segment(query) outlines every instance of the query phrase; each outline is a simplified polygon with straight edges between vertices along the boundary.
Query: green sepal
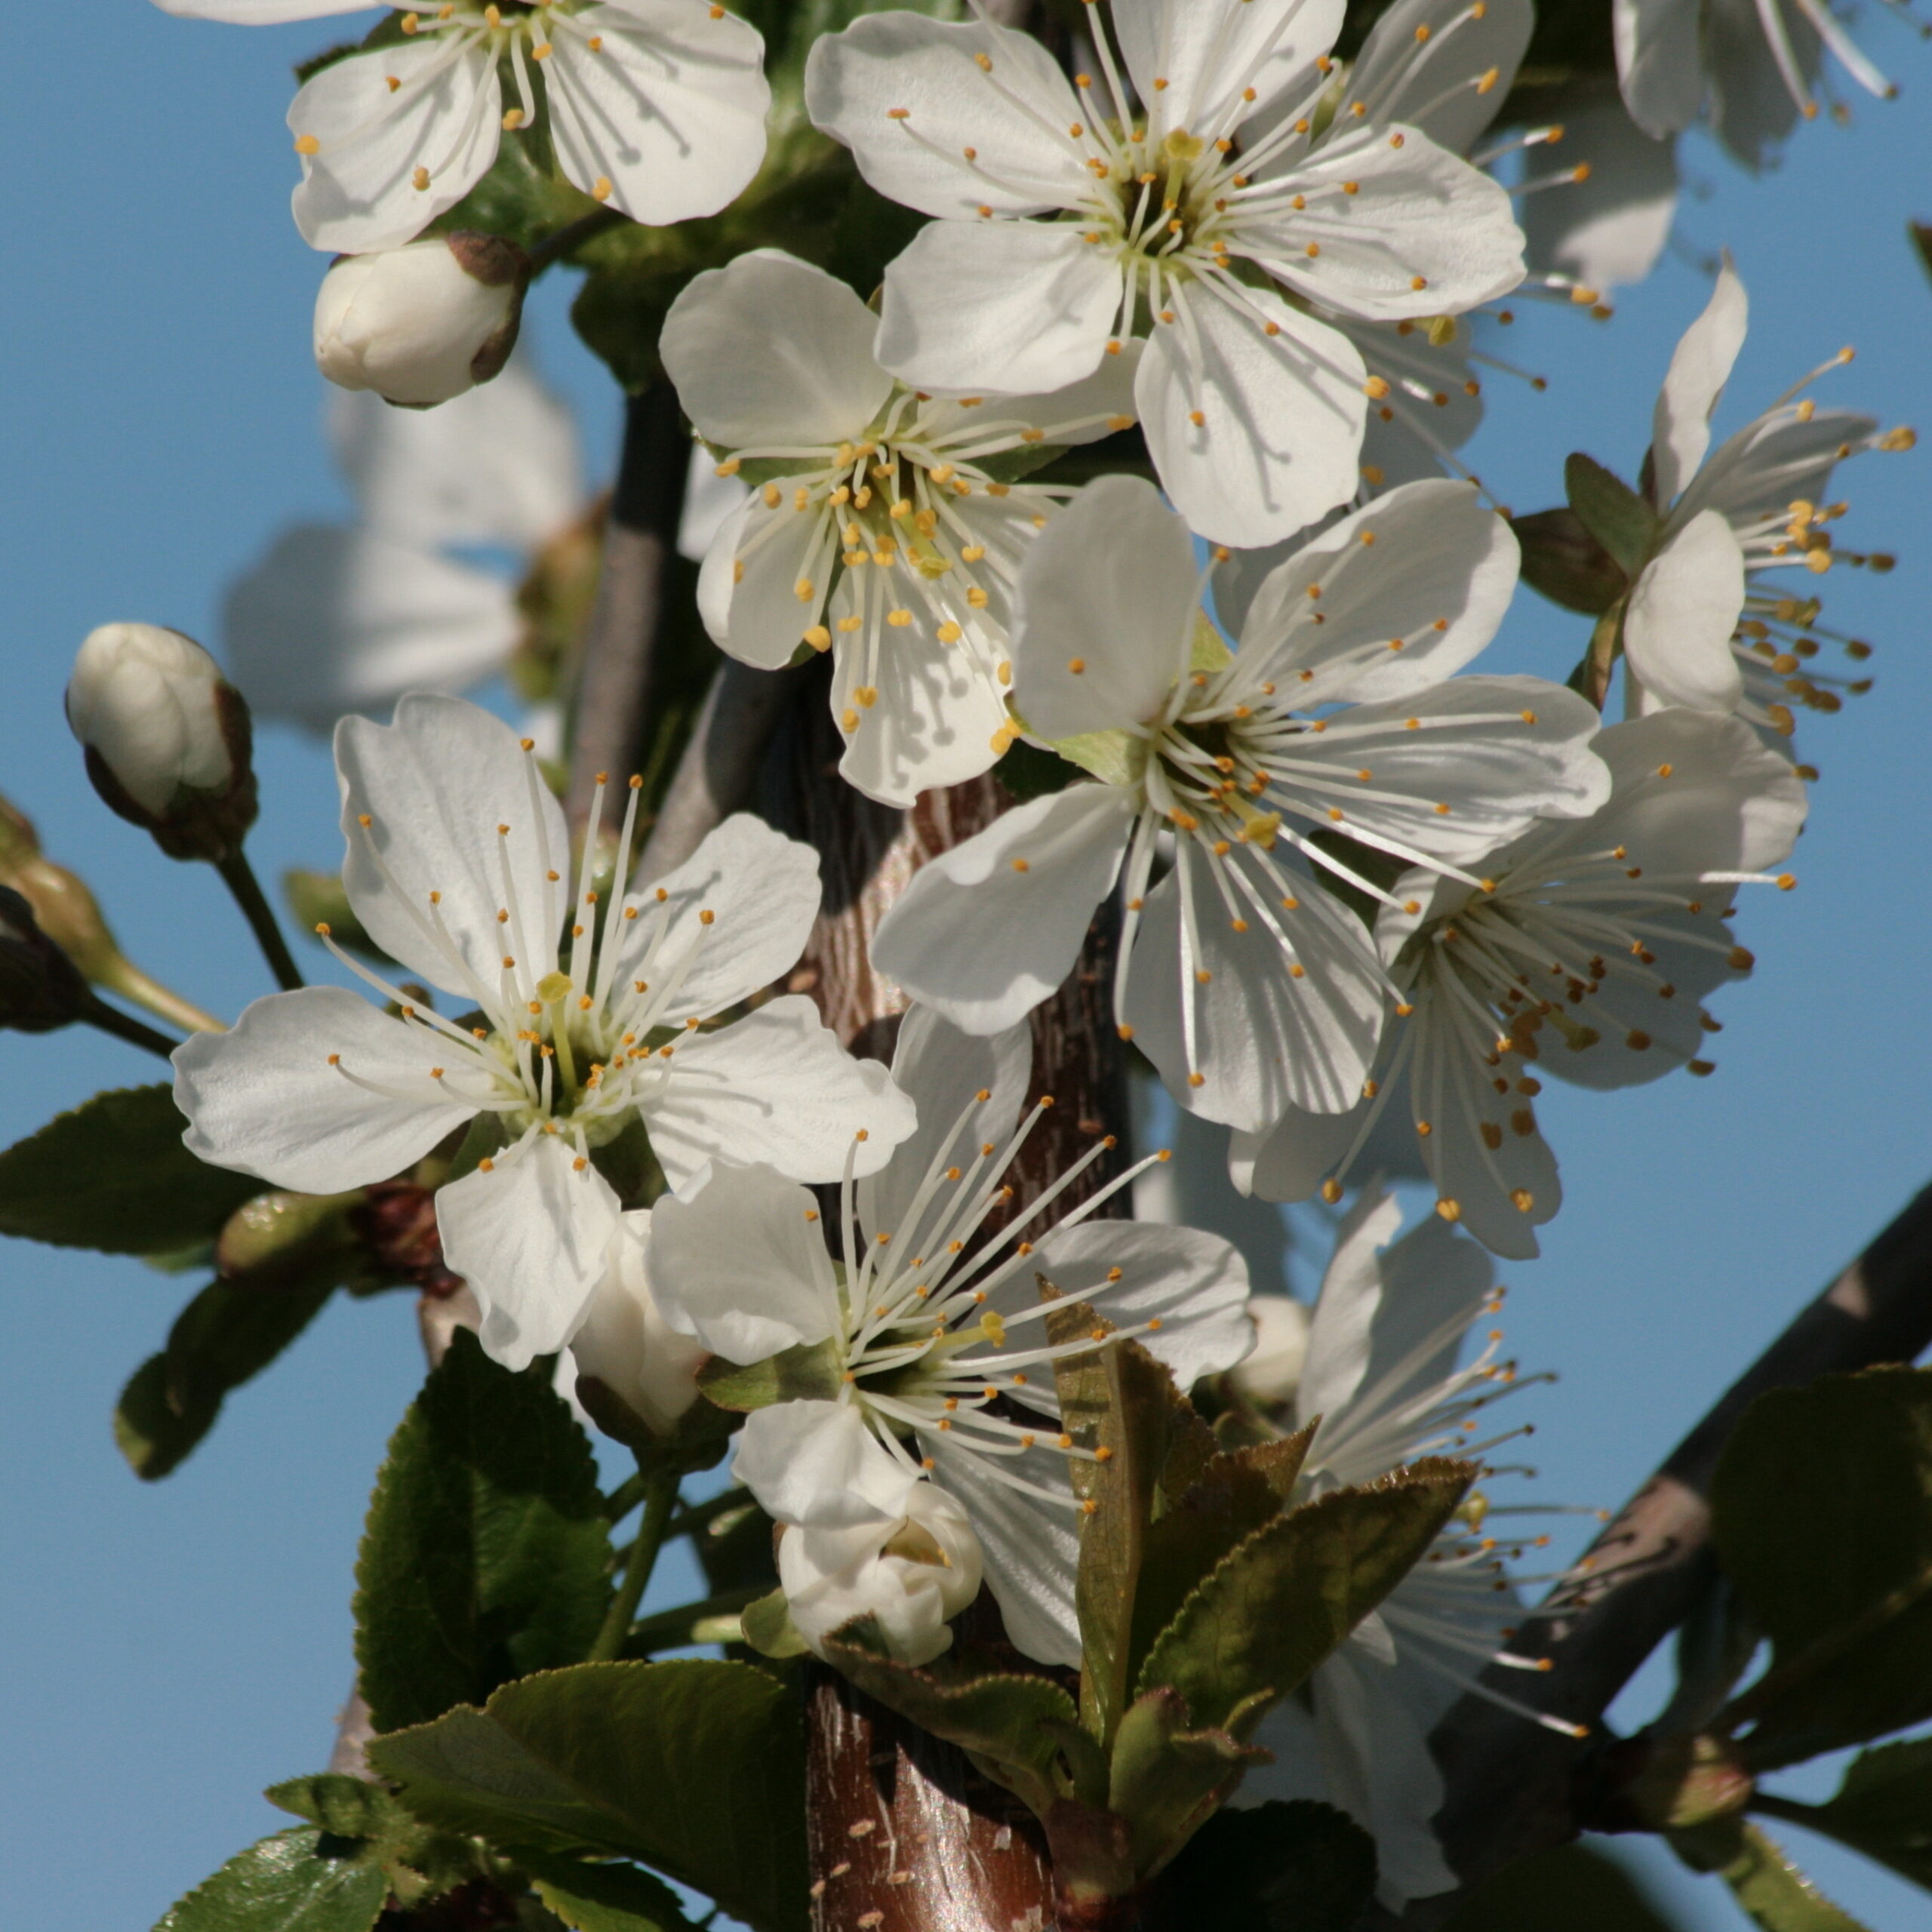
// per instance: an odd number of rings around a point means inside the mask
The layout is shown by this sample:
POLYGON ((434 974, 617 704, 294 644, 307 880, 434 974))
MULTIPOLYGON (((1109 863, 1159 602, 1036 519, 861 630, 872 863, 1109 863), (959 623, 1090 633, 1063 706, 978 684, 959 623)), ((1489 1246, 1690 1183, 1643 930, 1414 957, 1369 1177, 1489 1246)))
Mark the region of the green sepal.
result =
POLYGON ((566 1405, 539 1375, 514 1374, 490 1360, 470 1331, 460 1330, 395 1432, 373 1496, 357 1564, 356 1652, 361 1688, 378 1731, 421 1723, 458 1704, 479 1702, 506 1679, 582 1659, 595 1639, 611 1598, 610 1537, 591 1445, 566 1405))
POLYGON ((1154 1923, 1184 1926, 1189 1932, 1354 1932, 1374 1897, 1377 1866, 1373 1839, 1346 1814, 1324 1804, 1300 1800, 1217 1813, 1190 1841, 1155 1885, 1154 1923))
POLYGON ((777 1660, 787 1660, 805 1654, 809 1648, 791 1619, 786 1595, 780 1587, 752 1601, 740 1613, 740 1626, 743 1642, 765 1657, 777 1660))
POLYGON ((159 1480, 178 1466, 212 1429, 227 1395, 263 1371, 303 1331, 329 1299, 332 1287, 263 1287, 217 1280, 195 1295, 175 1321, 164 1349, 144 1362, 122 1389, 112 1420, 116 1444, 137 1475, 147 1481, 159 1480))
POLYGON ((274 1834, 234 1857, 173 1906, 157 1924, 154 1932, 370 1932, 384 1909, 389 1887, 380 1866, 366 1860, 355 1842, 336 1839, 311 1826, 274 1834))
POLYGON ((1582 452, 1573 453, 1565 463, 1564 478, 1570 507, 1584 529, 1631 580, 1636 578, 1651 556, 1660 532, 1659 518, 1647 501, 1607 469, 1582 452))
POLYGON ((1573 509, 1560 507, 1511 520, 1521 548, 1522 580, 1561 608, 1593 616, 1601 615, 1612 607, 1629 588, 1630 577, 1573 509))
POLYGON ((844 1362, 836 1339, 829 1337, 817 1343, 798 1345, 758 1363, 742 1366, 714 1356, 698 1374, 697 1382, 704 1395, 720 1408, 744 1414, 786 1400, 836 1400, 843 1386, 844 1362))
POLYGON ((591 1862, 526 1853, 518 1860, 545 1906, 574 1932, 690 1932, 691 1924, 674 1892, 663 1881, 634 1866, 591 1862))
POLYGON ((579 1854, 587 1851, 634 1859, 706 1893, 758 1932, 804 1932, 808 1923, 803 1723, 792 1690, 766 1671, 734 1662, 681 1660, 590 1664, 532 1675, 502 1687, 481 1709, 459 1707, 430 1724, 375 1740, 367 1755, 418 1816, 450 1830, 481 1836, 510 1853, 579 1854))
POLYGON ((1866 1927, 1820 1893, 1771 1838, 1759 1828, 1739 1819, 1667 1835, 1667 1841, 1693 1870, 1716 1874, 1730 1888, 1738 1905, 1761 1932, 1869 1932, 1866 1927))
POLYGON ((0 1154, 0 1233, 61 1246, 139 1256, 173 1257, 189 1250, 205 1251, 232 1213, 264 1188, 260 1180, 209 1165, 188 1151, 181 1138, 187 1124, 165 1084, 102 1092, 0 1154))
POLYGON ((1130 787, 1139 783, 1148 758, 1147 740, 1124 731, 1109 731, 1081 734, 1054 742, 1052 749, 1059 756, 1107 784, 1130 787))
POLYGON ((1198 1725, 1247 1734, 1266 1709, 1294 1690, 1423 1558, 1458 1505, 1476 1472, 1472 1465, 1432 1457, 1363 1487, 1337 1490, 1275 1519, 1239 1543, 1193 1592, 1155 1643, 1140 1674, 1139 1693, 1167 1685, 1180 1692, 1198 1725))

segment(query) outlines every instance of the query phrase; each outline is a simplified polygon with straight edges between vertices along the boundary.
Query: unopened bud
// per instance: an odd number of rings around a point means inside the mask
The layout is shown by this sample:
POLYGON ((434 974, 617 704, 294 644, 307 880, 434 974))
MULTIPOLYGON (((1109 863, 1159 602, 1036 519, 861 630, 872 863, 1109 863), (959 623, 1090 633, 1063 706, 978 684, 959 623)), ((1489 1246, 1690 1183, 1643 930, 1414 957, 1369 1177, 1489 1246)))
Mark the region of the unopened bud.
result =
POLYGON ((11 888, 0 887, 0 1026, 30 1032, 46 1032, 72 1024, 87 1013, 94 1002, 86 981, 78 968, 40 929, 29 900, 11 888))
POLYGON ((329 270, 318 293, 314 319, 314 352, 322 374, 346 389, 374 391, 398 406, 426 408, 450 400, 500 374, 515 345, 529 272, 528 257, 515 243, 492 235, 463 231, 377 252, 340 258, 329 270))
POLYGON ((646 1274, 644 1239, 650 1216, 642 1212, 627 1215, 612 1238, 607 1266, 569 1346, 580 1376, 601 1384, 601 1393, 583 1404, 601 1427, 606 1425, 603 1396, 615 1398, 629 1417, 611 1418, 627 1439, 635 1435, 628 1419, 634 1417, 651 1437, 669 1438, 700 1396, 695 1374, 709 1353, 698 1341, 669 1327, 655 1300, 646 1274))
POLYGON ((4 797, 0 797, 0 883, 19 893, 29 903, 41 931, 72 959, 86 978, 97 983, 112 980, 124 961, 90 888, 77 875, 44 856, 32 822, 4 797))
POLYGON ((103 799, 119 815, 149 831, 168 857, 220 862, 237 851, 257 812, 257 788, 251 762, 251 727, 246 704, 205 650, 180 632, 149 624, 117 622, 97 628, 82 643, 67 690, 66 712, 71 729, 85 749, 88 774, 103 799))
POLYGON ((1257 1334, 1253 1351, 1227 1373, 1231 1387, 1251 1401, 1268 1407, 1292 1402, 1299 1386, 1307 1349, 1311 1316, 1304 1304, 1289 1297, 1257 1294, 1250 1297, 1247 1309, 1257 1334))

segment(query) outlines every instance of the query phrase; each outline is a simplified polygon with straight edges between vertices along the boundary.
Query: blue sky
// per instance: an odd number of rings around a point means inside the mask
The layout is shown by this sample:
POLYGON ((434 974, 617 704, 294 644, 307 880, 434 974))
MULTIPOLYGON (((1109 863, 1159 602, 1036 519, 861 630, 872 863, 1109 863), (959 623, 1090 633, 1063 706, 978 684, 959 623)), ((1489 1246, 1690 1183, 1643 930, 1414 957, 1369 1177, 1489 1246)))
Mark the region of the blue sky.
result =
MULTIPOLYGON (((231 1013, 266 986, 242 928, 207 869, 170 866, 94 798, 59 712, 72 648, 97 622, 147 618, 213 639, 223 586, 287 521, 346 509, 322 444, 307 321, 321 263, 296 237, 285 209, 293 165, 282 122, 291 62, 330 38, 330 25, 256 32, 171 21, 142 0, 72 0, 35 15, 32 65, 0 126, 10 191, 0 206, 11 297, 0 314, 0 436, 8 481, 0 537, 0 787, 38 820, 47 847, 95 885, 131 955, 205 1004, 231 1013)), ((292 1356, 235 1398, 212 1441, 168 1484, 137 1485, 112 1446, 112 1400, 195 1285, 125 1262, 8 1244, 0 1252, 0 1346, 18 1369, 0 1414, 0 1455, 10 1469, 0 1590, 1 1863, 14 1918, 138 1932, 220 1860, 278 1822, 256 1793, 322 1761, 349 1675, 349 1571, 368 1484, 420 1371, 407 1298, 335 1307, 292 1356)), ((1926 455, 1867 458, 1842 474, 1846 541, 1897 552, 1894 575, 1833 574, 1830 619, 1876 643, 1874 694, 1804 728, 1806 754, 1823 768, 1793 894, 1747 895, 1740 932, 1761 961, 1754 981, 1720 995, 1719 1073, 1605 1097, 1551 1088, 1543 1118, 1563 1162, 1567 1200, 1538 1263, 1510 1269, 1512 1343, 1526 1364, 1559 1369, 1561 1391, 1539 1401, 1536 1455, 1549 1496, 1611 1505, 1628 1492, 1742 1365, 1927 1177, 1922 1109, 1932 1048, 1923 1020, 1924 735, 1932 691, 1923 626, 1932 465, 1926 455)), ((1563 454, 1580 448, 1632 476, 1670 345, 1705 299, 1700 257, 1729 245, 1754 296, 1753 328, 1718 426, 1731 428, 1846 342, 1860 355, 1820 395, 1897 420, 1932 422, 1924 344, 1932 295, 1903 235, 1916 183, 1932 197, 1932 126, 1916 106, 1927 57, 1880 23, 1867 36, 1906 85, 1905 100, 1804 131, 1780 173, 1753 180, 1694 141, 1677 253, 1605 323, 1524 303, 1510 351, 1552 380, 1546 394, 1494 380, 1478 467, 1518 510, 1558 501, 1563 454)), ((100 1088, 153 1078, 140 1057, 103 1039, 8 1037, 0 1140, 11 1140, 100 1088)), ((258 867, 336 863, 333 780, 312 743, 265 732, 258 867)), ((595 471, 608 469, 617 405, 609 382, 568 337, 561 287, 535 299, 534 334, 544 368, 580 406, 595 471)), ((1837 1854, 1804 1845, 1814 1875, 1879 1932, 1923 1924, 1923 1897, 1837 1854)), ((1524 593, 1489 665, 1563 677, 1580 649, 1579 623, 1524 593)), ((1728 1902, 1657 1864, 1694 1927, 1741 1924, 1728 1902)))

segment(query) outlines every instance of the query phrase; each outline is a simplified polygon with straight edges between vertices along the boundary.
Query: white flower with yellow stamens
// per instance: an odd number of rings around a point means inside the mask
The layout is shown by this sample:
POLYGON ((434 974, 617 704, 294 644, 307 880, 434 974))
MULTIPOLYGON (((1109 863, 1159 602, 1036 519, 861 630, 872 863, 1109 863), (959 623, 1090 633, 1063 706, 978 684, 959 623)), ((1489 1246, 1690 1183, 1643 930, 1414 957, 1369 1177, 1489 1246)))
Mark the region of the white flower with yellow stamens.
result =
POLYGON ((1112 0, 1117 62, 1100 7, 1089 11, 1100 76, 1065 77, 1035 40, 986 20, 952 25, 903 11, 869 15, 814 46, 807 70, 806 103, 816 124, 852 149, 860 171, 881 192, 934 217, 886 273, 879 358, 908 382, 935 392, 1052 390, 1084 379, 1137 334, 1148 343, 1136 381, 1140 417, 1164 488, 1197 529, 1220 542, 1254 546, 1279 540, 1354 495, 1367 395, 1379 390, 1348 340, 1286 296, 1366 321, 1458 313, 1512 289, 1522 278, 1521 241, 1503 190, 1415 128, 1378 122, 1360 100, 1331 123, 1326 109, 1340 0, 1112 0))
POLYGON ((832 709, 848 740, 841 773, 867 795, 894 805, 985 771, 1006 747, 1007 632, 1013 583, 1029 544, 1072 490, 1006 481, 1014 459, 1132 426, 1133 358, 1112 359, 1091 380, 1054 395, 935 400, 900 384, 874 358, 878 319, 848 288, 820 269, 767 249, 698 276, 674 303, 662 332, 661 354, 691 421, 719 457, 718 469, 757 486, 715 537, 700 578, 699 605, 713 639, 737 659, 764 669, 782 666, 805 644, 833 653, 832 709))
MULTIPOLYGON (((1789 741, 1794 730, 1792 703, 1828 712, 1838 708, 1838 684, 1807 668, 1818 650, 1817 597, 1758 580, 1794 568, 1820 577, 1837 561, 1886 568, 1890 560, 1835 550, 1827 528, 1847 507, 1826 501, 1835 464, 1863 451, 1910 449, 1916 439, 1908 429, 1881 433, 1874 417, 1844 411, 1822 411, 1801 392, 1816 377, 1851 359, 1843 350, 1709 455, 1711 419, 1745 338, 1748 309, 1744 287, 1727 260, 1707 307, 1678 344, 1656 405, 1653 441, 1646 466, 1647 494, 1661 520, 1652 554, 1631 590, 1622 633, 1633 715, 1669 705, 1740 713, 1770 737, 1789 741)), ((1867 645, 1841 638, 1855 662, 1869 654, 1867 645)))
POLYGON ((1290 1106, 1340 1112, 1357 1100, 1382 1027, 1386 979, 1363 922, 1309 875, 1318 867, 1378 900, 1387 897, 1332 841, 1337 837, 1478 888, 1484 856, 1541 816, 1585 816, 1603 800, 1608 780, 1588 746, 1597 714, 1576 695, 1537 678, 1451 676, 1489 641, 1514 590, 1518 553, 1508 528, 1461 482, 1412 483, 1334 525, 1272 571, 1254 593, 1232 656, 1199 616, 1201 581, 1188 529, 1146 482, 1116 476, 1093 484, 1037 539, 1021 571, 1014 641, 1015 708, 1030 736, 1057 746, 1098 778, 1021 806, 919 871, 880 928, 873 951, 879 969, 964 1028, 986 1032, 1007 1026, 1050 994, 1072 967, 1094 909, 1123 872, 1127 916, 1115 993, 1115 1012, 1189 1110, 1244 1129, 1268 1127, 1290 1106), (1168 832, 1174 863, 1158 885, 1149 884, 1168 832))
MULTIPOLYGON (((332 61, 301 87, 288 115, 304 174, 292 205, 302 235, 315 248, 355 254, 399 246, 466 195, 493 165, 503 134, 530 129, 538 118, 531 67, 542 66, 546 129, 558 169, 578 189, 638 221, 661 226, 715 213, 734 198, 762 164, 770 91, 762 72, 763 39, 749 24, 709 0, 608 0, 524 5, 519 0, 429 0, 401 13, 402 42, 332 61), (503 106, 506 67, 516 103, 503 106)), ((353 11, 341 0, 156 0, 171 14, 251 25, 292 21, 353 11)))
POLYGON ((1700 1054, 1717 1023, 1703 1011, 1703 998, 1752 964, 1725 924, 1737 884, 1795 882, 1767 872, 1787 857, 1805 817, 1804 787, 1788 765, 1733 718, 1675 708, 1603 730, 1594 745, 1613 780, 1610 801, 1591 819, 1539 826, 1484 862, 1495 889, 1481 892, 1418 872, 1398 881, 1377 930, 1401 1001, 1363 1100, 1347 1114, 1288 1113, 1269 1134, 1234 1137, 1230 1163, 1238 1185, 1272 1199, 1300 1199, 1320 1189, 1334 1199, 1383 1109, 1408 1107, 1444 1218, 1457 1221, 1498 1254, 1527 1259, 1539 1252, 1535 1231, 1561 1204, 1556 1163, 1535 1119, 1539 1069, 1586 1087, 1607 1089, 1647 1081, 1687 1063, 1694 1073, 1711 1071, 1700 1054))
MULTIPOLYGON (((1435 1721, 1460 1694, 1471 1689, 1549 1727, 1574 1737, 1577 1727, 1493 1694, 1474 1674, 1491 1663, 1540 1669, 1506 1647, 1521 1617, 1505 1559, 1549 1543, 1546 1535, 1515 1543, 1483 1534, 1495 1517, 1535 1512, 1534 1504, 1494 1508, 1479 1491, 1466 1502, 1425 1558, 1311 1677, 1307 1709, 1292 1699, 1264 1718, 1254 1741, 1275 1753, 1275 1764, 1250 1771, 1234 1801, 1238 1806, 1300 1797, 1320 1798, 1347 1810, 1376 1839, 1379 1898, 1390 1910, 1456 1884, 1430 1823, 1446 1792, 1426 1740, 1435 1721)), ((1467 1365, 1457 1361, 1473 1321, 1500 1308, 1488 1256, 1440 1221, 1429 1222, 1397 1241, 1401 1204, 1371 1187, 1341 1225, 1309 1330, 1299 1380, 1278 1411, 1284 1430, 1316 1425, 1301 1480, 1303 1496, 1374 1481, 1430 1454, 1479 1458, 1521 1431, 1484 1437, 1482 1413, 1509 1392, 1532 1385, 1497 1357, 1500 1331, 1467 1365)))
MULTIPOLYGON (((876 1168, 913 1128, 912 1107, 878 1066, 847 1056, 804 997, 778 998, 715 1033, 703 1025, 764 988, 797 959, 820 900, 815 855, 746 817, 731 818, 658 886, 600 905, 585 865, 571 886, 568 829, 531 753, 500 721, 461 700, 416 694, 401 700, 392 727, 347 718, 335 734, 347 848, 343 879, 350 904, 371 938, 416 977, 451 994, 463 1017, 449 1019, 331 949, 399 1009, 390 1014, 341 988, 314 987, 257 1000, 228 1033, 196 1035, 176 1053, 176 1095, 198 1155, 285 1187, 328 1194, 396 1174, 478 1115, 497 1122, 498 1146, 472 1172, 438 1191, 437 1217, 448 1266, 468 1279, 484 1309, 484 1346, 514 1367, 566 1342, 603 1273, 620 1204, 592 1157, 637 1121, 674 1186, 718 1156, 762 1161, 810 1181, 876 1168)), ((616 862, 625 877, 636 818, 635 780, 616 862)))
POLYGON ((767 1508, 791 1521, 808 1515, 787 1475, 849 1438, 854 1411, 908 1477, 925 1475, 966 1509, 1011 1640, 1046 1663, 1077 1664, 1081 1652, 1073 1601, 1078 1511, 1066 1469, 1073 1440, 1060 1430, 1052 1363, 1091 1343, 1048 1343, 1036 1276, 1093 1307, 1121 1334, 1140 1338, 1185 1386, 1237 1362, 1252 1346, 1245 1266, 1228 1243, 1195 1230, 1090 1219, 1158 1154, 1053 1223, 1051 1206, 1112 1142, 1102 1141, 992 1234, 983 1224, 1014 1198, 1006 1173, 1051 1100, 1021 1112, 1032 1050, 1023 1026, 989 1038, 969 1037, 916 1007, 904 1020, 892 1072, 918 1106, 918 1129, 869 1180, 848 1174, 841 1200, 841 1260, 829 1252, 814 1197, 766 1167, 717 1167, 654 1211, 647 1266, 666 1318, 730 1362, 752 1364, 780 1356, 777 1399, 752 1410, 745 1426, 737 1469, 767 1508))

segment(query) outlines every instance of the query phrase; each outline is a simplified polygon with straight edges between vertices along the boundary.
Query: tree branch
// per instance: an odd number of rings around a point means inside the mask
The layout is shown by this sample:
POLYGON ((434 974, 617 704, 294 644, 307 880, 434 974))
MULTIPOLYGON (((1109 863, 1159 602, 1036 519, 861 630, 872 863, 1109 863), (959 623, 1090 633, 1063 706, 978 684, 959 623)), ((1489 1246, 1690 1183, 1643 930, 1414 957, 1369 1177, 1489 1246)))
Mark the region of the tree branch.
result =
MULTIPOLYGON (((1684 1620, 1718 1574, 1710 1543, 1709 1485, 1724 1446, 1746 1408, 1769 1389, 1804 1385, 1826 1374, 1914 1359, 1932 1343, 1932 1186, 1927 1186, 1790 1325, 1692 1430, 1596 1540, 1573 1580, 1558 1586, 1511 1645, 1515 1654, 1550 1660, 1549 1673, 1532 1681, 1538 1707, 1555 1715, 1594 1725, 1657 1644, 1684 1620)), ((1469 1887, 1527 1854, 1575 1837, 1595 1751, 1532 1726, 1475 1696, 1465 1696, 1442 1719, 1431 1737, 1450 1794, 1435 1822, 1451 1863, 1469 1887)), ((1462 1894, 1447 1894, 1412 1904, 1401 1923, 1421 1929, 1442 1924, 1462 1894)), ((1522 1673, 1492 1669, 1483 1681, 1514 1697, 1522 1695, 1522 1673)))
MULTIPOLYGON (((588 821, 598 774, 627 772, 641 738, 650 682, 666 617, 665 580, 673 555, 683 503, 690 451, 674 389, 661 378, 628 400, 619 473, 610 507, 597 598, 583 646, 573 697, 571 774, 566 810, 574 830, 588 821)), ((606 792, 605 817, 614 826, 627 795, 620 783, 606 792)))

